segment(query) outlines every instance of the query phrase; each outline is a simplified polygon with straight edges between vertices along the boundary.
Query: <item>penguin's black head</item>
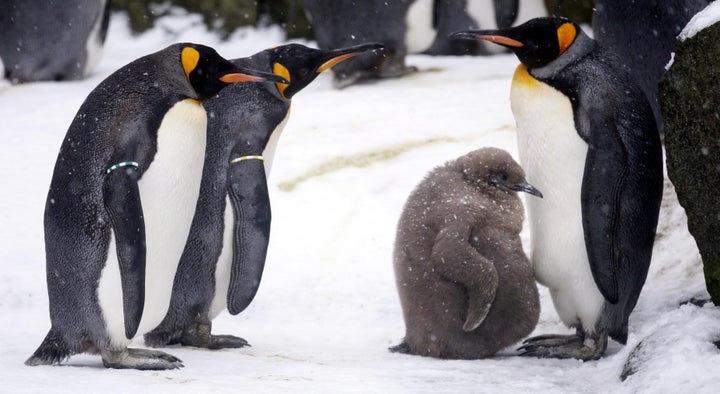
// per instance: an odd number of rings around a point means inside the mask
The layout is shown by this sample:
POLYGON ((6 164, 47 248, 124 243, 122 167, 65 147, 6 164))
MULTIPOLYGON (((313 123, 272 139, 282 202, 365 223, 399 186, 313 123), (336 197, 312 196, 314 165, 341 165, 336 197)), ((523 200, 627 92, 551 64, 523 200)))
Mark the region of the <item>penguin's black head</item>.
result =
POLYGON ((473 151, 463 156, 457 160, 457 169, 462 172, 463 179, 473 187, 484 194, 501 192, 502 193, 524 192, 542 198, 542 193, 526 181, 524 171, 508 152, 495 148, 489 147, 473 151))
POLYGON ((288 82, 283 78, 277 75, 249 69, 236 66, 222 57, 212 48, 196 44, 184 44, 181 49, 180 60, 187 79, 197 94, 199 100, 204 100, 213 96, 225 87, 233 83, 270 81, 275 82, 288 82))
POLYGON ((288 83, 276 83, 277 88, 282 97, 288 99, 308 85, 322 72, 345 60, 364 52, 383 48, 381 44, 372 43, 331 50, 320 50, 297 44, 289 44, 269 49, 269 57, 274 73, 288 81, 288 83))
POLYGON ((529 69, 545 66, 559 57, 572 45, 580 31, 578 26, 568 19, 559 17, 544 17, 532 19, 521 25, 504 29, 492 30, 478 30, 453 33, 450 37, 454 39, 462 39, 485 40, 507 47, 514 52, 522 64, 529 69))

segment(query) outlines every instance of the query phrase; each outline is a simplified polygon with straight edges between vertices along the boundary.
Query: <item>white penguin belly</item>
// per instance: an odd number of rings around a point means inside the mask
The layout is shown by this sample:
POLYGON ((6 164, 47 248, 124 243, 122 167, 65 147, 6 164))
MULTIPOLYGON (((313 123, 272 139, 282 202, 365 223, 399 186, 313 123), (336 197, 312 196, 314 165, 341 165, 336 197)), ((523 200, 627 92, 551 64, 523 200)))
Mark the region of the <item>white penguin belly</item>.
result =
MULTIPOLYGON (((175 273, 189 232, 199 193, 206 145, 206 113, 196 100, 184 100, 174 105, 167 113, 158 131, 157 141, 158 151, 139 182, 139 186, 146 233, 146 255, 145 304, 137 335, 141 335, 155 328, 165 316, 169 305, 175 273)), ((108 254, 108 259, 99 283, 98 296, 109 336, 115 345, 125 346, 130 342, 125 336, 121 285, 114 236, 108 254)))
MULTIPOLYGON (((211 320, 218 316, 221 312, 227 308, 227 296, 229 289, 230 277, 233 253, 232 242, 233 241, 234 217, 231 204, 229 197, 226 197, 226 204, 224 216, 224 222, 223 247, 217 262, 215 273, 215 294, 210 306, 209 317, 211 320)), ((272 133, 262 153, 264 160, 264 164, 266 177, 269 177, 274 156, 280 136, 290 116, 290 108, 285 116, 272 133)))
POLYGON ((531 239, 531 257, 537 281, 549 288, 557 311, 562 321, 571 326, 581 323, 585 329, 592 330, 603 306, 604 300, 595 283, 589 266, 582 225, 581 188, 588 145, 579 137, 575 128, 572 108, 568 98, 550 86, 531 78, 521 65, 516 72, 511 89, 511 106, 517 125, 519 157, 529 182, 543 192, 543 199, 526 199, 531 239))
POLYGON ((406 26, 405 41, 408 53, 419 53, 429 48, 432 44, 436 34, 436 30, 433 26, 433 0, 416 0, 410 6, 406 15, 406 26))
POLYGON ((83 75, 87 75, 91 69, 95 67, 99 63, 102 53, 103 44, 100 37, 105 8, 107 0, 101 0, 99 5, 97 18, 93 27, 86 41, 86 55, 87 53, 86 62, 84 68, 83 75))

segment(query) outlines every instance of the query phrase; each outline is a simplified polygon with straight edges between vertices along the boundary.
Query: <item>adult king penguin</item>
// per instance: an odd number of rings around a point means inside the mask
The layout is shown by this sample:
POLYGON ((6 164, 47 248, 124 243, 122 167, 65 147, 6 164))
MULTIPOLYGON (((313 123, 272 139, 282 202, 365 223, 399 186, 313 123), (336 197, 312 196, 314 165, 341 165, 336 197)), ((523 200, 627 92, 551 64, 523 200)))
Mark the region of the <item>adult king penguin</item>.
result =
POLYGON ((200 101, 209 98, 226 86, 238 82, 271 80, 285 81, 277 76, 241 68, 220 57, 212 48, 187 43, 174 45, 131 62, 111 75, 92 91, 80 108, 63 141, 52 178, 45 211, 45 238, 51 329, 35 353, 26 361, 27 365, 57 364, 77 352, 100 353, 105 366, 115 368, 166 369, 182 367, 180 360, 164 352, 126 348, 135 334, 149 331, 161 321, 168 307, 174 275, 187 237, 197 200, 205 151, 206 115, 200 101))
POLYGON ((579 26, 567 19, 554 17, 533 19, 517 27, 495 30, 459 32, 453 35, 457 38, 481 39, 505 46, 514 52, 521 62, 514 74, 511 92, 511 103, 517 126, 520 159, 529 179, 544 193, 544 199, 527 200, 531 237, 532 261, 537 281, 549 288, 557 312, 565 324, 576 329, 575 335, 547 335, 531 338, 520 349, 523 355, 545 357, 595 359, 604 355, 608 336, 624 344, 628 334, 628 318, 636 303, 648 272, 661 200, 663 179, 661 145, 651 106, 641 88, 622 66, 621 60, 583 33, 579 26))
POLYGON ((174 344, 215 349, 242 347, 248 343, 235 335, 211 335, 211 322, 219 313, 227 308, 232 315, 242 312, 254 298, 262 277, 269 238, 271 214, 266 178, 269 174, 277 142, 289 116, 292 97, 316 78, 320 73, 345 60, 364 52, 383 47, 374 43, 333 50, 318 50, 295 44, 288 44, 264 51, 247 58, 232 60, 237 66, 272 72, 286 79, 288 83, 241 85, 228 87, 205 105, 211 115, 208 124, 208 143, 199 200, 191 230, 176 276, 169 310, 161 324, 145 336, 146 345, 157 347, 174 344))

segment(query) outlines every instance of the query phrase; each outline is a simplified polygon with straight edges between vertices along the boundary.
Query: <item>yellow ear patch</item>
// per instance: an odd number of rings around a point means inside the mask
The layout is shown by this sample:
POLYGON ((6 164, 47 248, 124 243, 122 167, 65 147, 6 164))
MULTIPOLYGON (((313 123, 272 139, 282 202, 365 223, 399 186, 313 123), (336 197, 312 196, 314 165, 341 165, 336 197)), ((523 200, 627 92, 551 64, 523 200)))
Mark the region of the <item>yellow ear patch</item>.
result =
POLYGON ((574 41, 576 37, 577 33, 576 29, 574 25, 570 23, 565 23, 557 29, 558 43, 560 48, 558 56, 564 53, 567 49, 574 41))
MULTIPOLYGON (((283 78, 289 82, 291 81, 290 74, 289 70, 281 64, 276 62, 273 66, 273 73, 283 78)), ((281 95, 284 97, 284 92, 288 85, 288 84, 279 83, 275 83, 276 86, 281 95)))
POLYGON ((189 74, 196 68, 200 58, 200 53, 196 49, 189 47, 184 47, 181 53, 181 60, 186 77, 189 79, 189 74))

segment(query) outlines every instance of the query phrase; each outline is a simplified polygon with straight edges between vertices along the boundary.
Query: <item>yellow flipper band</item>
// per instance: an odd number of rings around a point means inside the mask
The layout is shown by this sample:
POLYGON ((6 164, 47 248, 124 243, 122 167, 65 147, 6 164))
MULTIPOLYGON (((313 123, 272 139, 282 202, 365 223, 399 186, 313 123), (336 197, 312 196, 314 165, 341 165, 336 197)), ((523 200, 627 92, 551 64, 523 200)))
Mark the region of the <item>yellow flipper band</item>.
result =
POLYGON ((251 160, 257 160, 264 161, 264 157, 260 155, 250 155, 246 156, 242 156, 234 159, 229 163, 234 164, 235 164, 242 161, 251 160))

